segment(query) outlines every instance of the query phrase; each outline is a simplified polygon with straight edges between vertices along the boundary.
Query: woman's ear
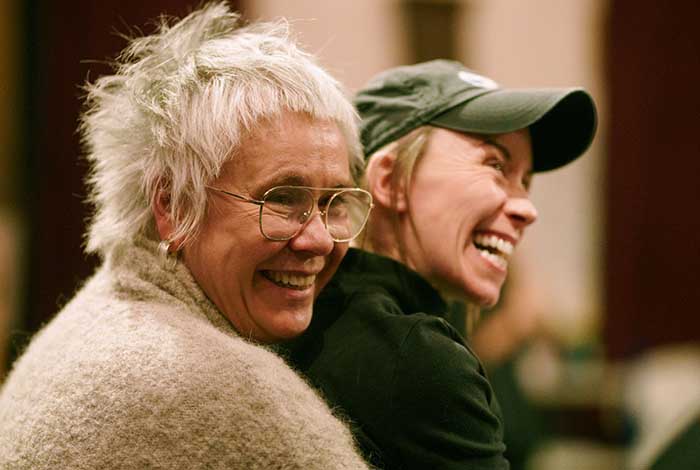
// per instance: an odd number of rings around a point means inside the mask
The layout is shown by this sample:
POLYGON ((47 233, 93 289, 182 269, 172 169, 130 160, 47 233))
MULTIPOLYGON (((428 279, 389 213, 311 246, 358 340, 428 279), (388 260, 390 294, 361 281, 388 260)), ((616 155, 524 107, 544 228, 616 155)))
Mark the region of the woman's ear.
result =
POLYGON ((372 194, 375 203, 380 205, 387 209, 395 211, 400 213, 406 211, 407 205, 406 187, 405 178, 397 173, 396 162, 396 154, 390 151, 373 155, 368 162, 366 170, 366 174, 369 190, 372 194))
POLYGON ((155 221, 156 228, 161 240, 169 240, 174 230, 174 226, 170 210, 170 194, 159 187, 152 204, 152 209, 155 221))

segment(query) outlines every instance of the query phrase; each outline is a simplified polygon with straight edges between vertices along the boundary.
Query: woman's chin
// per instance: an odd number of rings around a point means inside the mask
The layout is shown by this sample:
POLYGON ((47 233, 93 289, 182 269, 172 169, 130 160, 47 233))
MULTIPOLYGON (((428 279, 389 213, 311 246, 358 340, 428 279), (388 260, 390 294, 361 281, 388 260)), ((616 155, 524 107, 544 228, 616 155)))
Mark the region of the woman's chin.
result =
POLYGON ((484 286, 478 286, 478 288, 468 288, 463 291, 463 295, 473 303, 483 308, 490 308, 496 305, 500 298, 501 286, 488 285, 484 286))
POLYGON ((490 308, 495 306, 498 302, 500 296, 496 295, 498 296, 482 299, 478 302, 479 306, 483 308, 490 308))
POLYGON ((300 335, 309 327, 312 317, 312 306, 308 306, 307 308, 302 308, 295 310, 289 310, 280 312, 276 322, 271 326, 274 334, 281 341, 292 339, 300 335))

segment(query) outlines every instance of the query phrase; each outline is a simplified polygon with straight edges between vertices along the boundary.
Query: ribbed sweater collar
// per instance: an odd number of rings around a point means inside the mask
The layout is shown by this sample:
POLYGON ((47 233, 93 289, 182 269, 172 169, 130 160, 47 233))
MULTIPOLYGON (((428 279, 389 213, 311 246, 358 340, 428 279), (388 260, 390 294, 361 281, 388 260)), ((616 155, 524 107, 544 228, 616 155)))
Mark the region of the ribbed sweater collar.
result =
POLYGON ((200 315, 217 328, 229 334, 237 335, 230 322, 209 299, 199 286, 188 269, 182 261, 178 260, 172 268, 167 267, 158 254, 156 241, 140 238, 132 242, 124 242, 114 247, 106 257, 104 269, 111 271, 115 279, 117 289, 122 290, 132 298, 141 298, 145 300, 160 299, 164 301, 170 301, 174 298, 188 305, 196 315, 200 315))

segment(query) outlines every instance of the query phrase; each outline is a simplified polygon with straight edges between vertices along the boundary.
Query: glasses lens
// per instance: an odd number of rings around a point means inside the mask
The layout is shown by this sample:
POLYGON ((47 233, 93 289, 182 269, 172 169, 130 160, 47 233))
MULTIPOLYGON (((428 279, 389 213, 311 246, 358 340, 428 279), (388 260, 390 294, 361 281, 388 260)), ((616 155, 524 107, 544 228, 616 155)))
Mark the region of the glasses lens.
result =
POLYGON ((280 187, 273 189, 266 194, 261 211, 261 229, 266 237, 277 240, 285 240, 294 236, 312 213, 314 204, 311 194, 306 189, 291 187, 280 187))
POLYGON ((350 241, 358 235, 364 226, 368 217, 371 205, 371 197, 369 193, 358 189, 350 189, 337 192, 330 200, 326 212, 326 221, 328 230, 332 238, 336 241, 350 241))

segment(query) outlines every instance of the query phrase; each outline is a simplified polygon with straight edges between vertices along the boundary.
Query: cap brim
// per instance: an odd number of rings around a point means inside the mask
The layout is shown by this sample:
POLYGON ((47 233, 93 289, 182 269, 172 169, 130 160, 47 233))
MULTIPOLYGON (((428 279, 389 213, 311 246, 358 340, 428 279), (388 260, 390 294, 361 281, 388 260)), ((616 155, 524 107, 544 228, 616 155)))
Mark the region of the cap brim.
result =
POLYGON ((570 88, 566 89, 497 89, 461 103, 431 119, 430 124, 462 132, 489 134, 497 134, 511 132, 529 127, 533 144, 533 171, 540 172, 558 168, 578 158, 590 145, 594 136, 597 124, 595 105, 590 95, 581 88, 570 88))

